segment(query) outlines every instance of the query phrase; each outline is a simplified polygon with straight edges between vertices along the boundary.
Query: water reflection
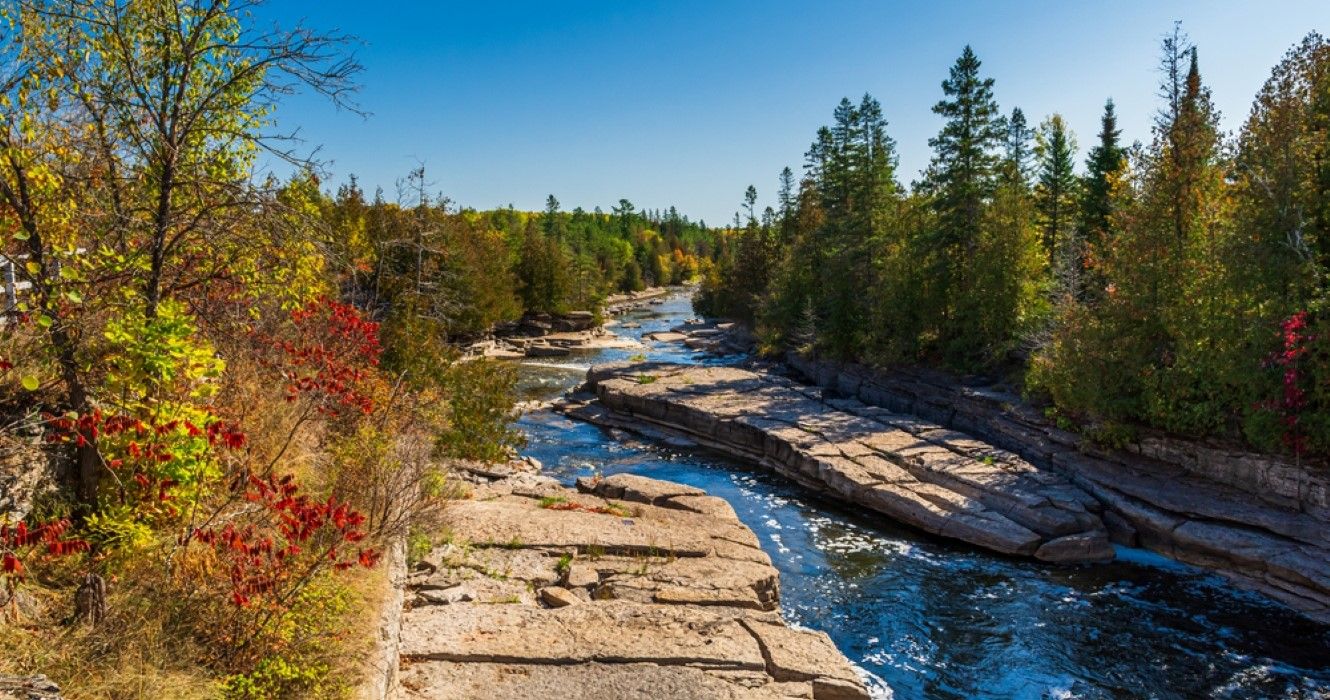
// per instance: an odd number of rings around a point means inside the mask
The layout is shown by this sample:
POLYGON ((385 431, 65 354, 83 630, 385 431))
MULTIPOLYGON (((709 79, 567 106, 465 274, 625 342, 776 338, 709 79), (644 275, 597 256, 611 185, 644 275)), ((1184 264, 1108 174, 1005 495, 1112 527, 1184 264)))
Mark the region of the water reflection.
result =
MULTIPOLYGON (((1139 550, 1121 550, 1119 560, 1106 566, 1056 567, 984 553, 851 512, 775 477, 714 456, 616 440, 603 430, 539 411, 520 420, 530 439, 526 452, 541 460, 550 474, 569 482, 598 468, 604 473, 628 472, 692 484, 726 499, 754 532, 781 572, 783 613, 793 623, 827 631, 846 655, 889 685, 896 698, 1330 698, 1330 628, 1310 622, 1255 595, 1236 590, 1221 578, 1139 550)), ((588 364, 645 354, 651 359, 715 362, 675 345, 650 346, 646 351, 611 350, 523 370, 533 395, 546 398, 580 382, 588 364)), ((671 327, 692 314, 686 299, 676 299, 631 317, 642 327, 621 331, 632 338, 671 327)))

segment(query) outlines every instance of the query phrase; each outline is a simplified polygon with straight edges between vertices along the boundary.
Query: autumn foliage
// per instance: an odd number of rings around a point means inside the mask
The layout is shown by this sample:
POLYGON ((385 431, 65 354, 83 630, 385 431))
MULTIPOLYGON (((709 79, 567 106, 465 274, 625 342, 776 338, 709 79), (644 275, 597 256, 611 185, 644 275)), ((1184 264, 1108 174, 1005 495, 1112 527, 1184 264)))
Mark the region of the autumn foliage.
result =
POLYGON ((286 400, 293 403, 302 397, 312 402, 319 412, 333 417, 346 410, 369 414, 374 410, 373 400, 361 387, 379 362, 382 351, 379 338, 379 324, 366 319, 354 306, 322 298, 290 313, 292 328, 280 339, 256 333, 257 340, 275 351, 275 357, 267 361, 285 383, 286 400))
POLYGON ((21 521, 14 526, 0 524, 0 549, 4 550, 0 557, 0 574, 7 576, 7 584, 12 590, 26 573, 21 553, 44 555, 50 557, 61 557, 89 551, 89 543, 84 540, 66 537, 71 528, 71 522, 65 518, 51 522, 38 524, 30 528, 21 521))
POLYGON ((361 527, 365 522, 365 516, 347 504, 330 497, 324 501, 317 501, 302 493, 292 476, 261 478, 251 475, 245 481, 244 499, 261 507, 260 513, 241 526, 231 522, 219 528, 196 529, 189 537, 213 549, 227 565, 230 582, 229 598, 237 607, 249 607, 261 599, 278 606, 285 604, 308 580, 312 572, 326 565, 340 572, 357 565, 372 569, 379 561, 379 554, 372 549, 357 546, 367 537, 361 527))

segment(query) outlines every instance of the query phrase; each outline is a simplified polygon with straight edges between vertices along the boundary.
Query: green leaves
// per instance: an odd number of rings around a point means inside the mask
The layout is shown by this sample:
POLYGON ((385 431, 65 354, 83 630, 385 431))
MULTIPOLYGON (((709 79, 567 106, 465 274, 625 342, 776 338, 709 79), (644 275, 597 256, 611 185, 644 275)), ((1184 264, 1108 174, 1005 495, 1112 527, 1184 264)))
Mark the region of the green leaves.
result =
POLYGON ((21 379, 21 384, 26 391, 33 392, 37 391, 40 386, 40 381, 35 376, 27 375, 21 379))

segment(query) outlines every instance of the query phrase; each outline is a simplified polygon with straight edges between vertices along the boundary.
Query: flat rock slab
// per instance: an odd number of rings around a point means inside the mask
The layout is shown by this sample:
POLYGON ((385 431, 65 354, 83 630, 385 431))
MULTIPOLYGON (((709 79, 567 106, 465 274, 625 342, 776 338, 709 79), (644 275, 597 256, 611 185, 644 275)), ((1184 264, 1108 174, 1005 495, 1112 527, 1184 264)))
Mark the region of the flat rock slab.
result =
MULTIPOLYGON (((630 430, 643 425, 648 432, 666 430, 686 435, 702 445, 766 467, 838 499, 864 506, 907 525, 1003 553, 1058 562, 1104 561, 1114 557, 1096 499, 1057 473, 1036 467, 1020 457, 964 433, 853 400, 823 398, 821 389, 804 386, 778 376, 739 368, 651 363, 623 363, 590 368, 586 386, 596 397, 592 403, 566 402, 560 408, 573 417, 630 430)), ((658 493, 649 501, 667 505, 674 497, 658 493)), ((625 483, 619 494, 633 490, 625 483)))
POLYGON ((564 666, 549 666, 489 663, 450 663, 425 662, 408 664, 402 671, 402 697, 415 700, 464 699, 542 700, 587 698, 629 700, 779 700, 813 697, 812 683, 778 682, 758 673, 722 673, 684 666, 666 666, 644 663, 592 663, 564 666))
POLYGON ((766 665, 759 644, 734 616, 699 607, 635 603, 628 601, 611 601, 549 609, 525 605, 490 605, 470 603, 416 609, 405 612, 402 656, 415 660, 429 660, 570 665, 595 661, 617 663, 651 663, 661 665, 690 665, 698 668, 764 670, 766 665))
POLYGON ((484 544, 517 548, 568 549, 591 555, 608 554, 687 557, 719 556, 768 563, 769 559, 760 549, 756 537, 738 521, 726 522, 710 516, 683 510, 633 504, 631 509, 615 505, 612 501, 584 504, 571 495, 549 507, 533 507, 531 499, 511 494, 488 501, 466 501, 450 507, 449 520, 453 530, 483 533, 484 544), (587 508, 606 508, 608 513, 590 512, 587 508))
POLYGON ((408 609, 403 613, 400 639, 402 696, 408 698, 753 698, 867 699, 867 692, 856 670, 823 633, 786 627, 777 612, 780 591, 777 571, 727 503, 695 488, 627 474, 579 483, 580 492, 546 484, 477 490, 483 497, 450 506, 444 520, 452 539, 426 556, 409 579, 408 609))
POLYGON ((62 700, 61 689, 44 675, 26 676, 8 676, 0 675, 0 700, 62 700))

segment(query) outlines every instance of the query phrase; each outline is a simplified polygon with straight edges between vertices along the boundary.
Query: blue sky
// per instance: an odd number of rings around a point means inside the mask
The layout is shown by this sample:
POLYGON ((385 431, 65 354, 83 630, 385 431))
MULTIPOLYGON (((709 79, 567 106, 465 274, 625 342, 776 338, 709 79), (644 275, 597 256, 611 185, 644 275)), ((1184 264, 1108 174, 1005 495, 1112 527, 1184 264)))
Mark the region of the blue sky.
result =
POLYGON ((363 119, 308 95, 293 96, 277 113, 282 127, 297 127, 339 182, 353 172, 369 190, 380 185, 392 197, 397 179, 423 162, 435 190, 466 206, 540 209, 551 192, 566 206, 609 207, 623 196, 642 208, 675 207, 715 225, 729 220, 749 183, 757 186, 762 204, 773 203, 777 173, 787 164, 797 169, 817 127, 828 123, 836 101, 869 92, 879 99, 899 149, 902 181, 913 180, 931 157, 927 142, 941 124, 930 108, 941 97, 940 83, 965 44, 974 46, 1004 111, 1018 105, 1034 123, 1055 111, 1067 118, 1084 152, 1093 143, 1105 97, 1115 98, 1126 140, 1148 140, 1149 119, 1156 108, 1158 43, 1176 19, 1199 47, 1201 69, 1229 130, 1236 130, 1248 112, 1252 98, 1283 53, 1311 30, 1330 33, 1330 1, 1204 2, 794 2, 393 2, 272 0, 261 18, 356 34, 363 42, 357 53, 365 67, 358 102, 372 115, 363 119))

